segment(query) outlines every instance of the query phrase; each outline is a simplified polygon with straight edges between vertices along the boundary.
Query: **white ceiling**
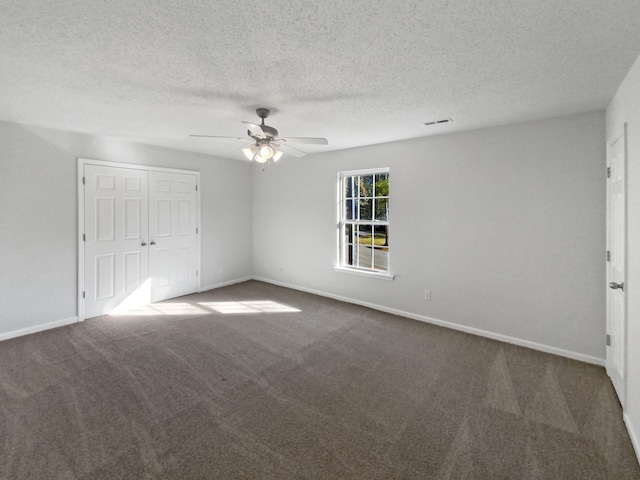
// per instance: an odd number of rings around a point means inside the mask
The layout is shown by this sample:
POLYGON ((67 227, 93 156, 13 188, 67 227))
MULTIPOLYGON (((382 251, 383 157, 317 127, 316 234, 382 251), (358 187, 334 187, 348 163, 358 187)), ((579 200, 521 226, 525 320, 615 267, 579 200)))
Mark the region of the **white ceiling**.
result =
POLYGON ((239 159, 239 142, 188 139, 188 133, 244 137, 246 130, 239 120, 258 121, 254 108, 264 106, 273 109, 267 124, 277 127, 282 136, 326 136, 330 146, 303 146, 299 148, 310 153, 583 112, 604 109, 640 51, 640 0, 271 0, 1 0, 0 5, 0 120, 108 136, 124 136, 140 142, 239 159), (453 124, 427 127, 421 123, 452 116, 453 124))

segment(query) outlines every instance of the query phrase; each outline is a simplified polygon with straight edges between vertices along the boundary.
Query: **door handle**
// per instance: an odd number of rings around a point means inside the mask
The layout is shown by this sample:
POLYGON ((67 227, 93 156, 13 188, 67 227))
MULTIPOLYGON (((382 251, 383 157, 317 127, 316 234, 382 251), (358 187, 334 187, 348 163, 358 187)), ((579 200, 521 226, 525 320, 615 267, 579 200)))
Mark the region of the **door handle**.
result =
POLYGON ((146 242, 142 242, 141 245, 143 247, 147 246, 147 243, 146 242))
POLYGON ((155 241, 151 241, 150 244, 150 245, 154 246, 152 245, 156 245, 156 242, 155 241))
POLYGON ((610 282, 612 283, 609 283, 609 288, 614 289, 620 289, 624 291, 624 282, 618 283, 614 282, 610 282))

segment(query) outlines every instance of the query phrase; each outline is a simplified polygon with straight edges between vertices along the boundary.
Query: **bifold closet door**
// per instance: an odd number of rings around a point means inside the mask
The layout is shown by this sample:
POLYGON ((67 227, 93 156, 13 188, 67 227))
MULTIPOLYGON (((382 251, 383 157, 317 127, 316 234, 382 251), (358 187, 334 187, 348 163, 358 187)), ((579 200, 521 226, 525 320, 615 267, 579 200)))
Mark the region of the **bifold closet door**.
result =
POLYGON ((85 165, 84 176, 85 180, 84 210, 85 214, 84 277, 84 317, 88 318, 111 312, 118 309, 126 309, 149 302, 148 259, 148 172, 143 170, 92 165, 85 165))
POLYGON ((149 176, 149 245, 151 292, 151 301, 154 302, 195 292, 197 287, 197 196, 195 175, 150 171, 149 176))

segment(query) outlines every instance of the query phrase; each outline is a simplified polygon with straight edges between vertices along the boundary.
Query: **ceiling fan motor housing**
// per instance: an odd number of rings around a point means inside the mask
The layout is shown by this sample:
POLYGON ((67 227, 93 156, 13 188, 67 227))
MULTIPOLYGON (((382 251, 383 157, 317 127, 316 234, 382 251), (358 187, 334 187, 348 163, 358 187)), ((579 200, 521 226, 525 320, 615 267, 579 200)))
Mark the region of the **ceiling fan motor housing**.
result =
POLYGON ((262 119, 263 119, 267 118, 270 114, 270 110, 267 108, 257 108, 256 111, 257 116, 262 119))

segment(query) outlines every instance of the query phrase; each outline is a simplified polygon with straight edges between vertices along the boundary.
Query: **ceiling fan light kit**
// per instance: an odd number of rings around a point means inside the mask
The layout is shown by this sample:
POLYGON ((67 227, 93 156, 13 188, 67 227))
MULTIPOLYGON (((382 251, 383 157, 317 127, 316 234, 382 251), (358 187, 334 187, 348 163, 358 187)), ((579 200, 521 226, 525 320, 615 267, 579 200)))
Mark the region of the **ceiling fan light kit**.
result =
POLYGON ((268 144, 255 144, 241 149, 246 158, 251 161, 254 160, 260 163, 265 163, 269 160, 278 161, 283 154, 283 152, 274 148, 268 144))
MULTIPOLYGON (((328 145, 328 141, 324 138, 300 137, 278 137, 278 130, 265 124, 265 119, 270 115, 270 110, 266 108, 257 108, 256 113, 261 120, 261 124, 256 124, 244 121, 243 122, 248 128, 247 133, 248 137, 255 143, 242 148, 242 152, 248 161, 254 161, 264 164, 271 160, 277 162, 287 150, 292 156, 300 157, 306 154, 288 145, 283 145, 274 142, 283 142, 323 145, 328 145), (280 151, 278 148, 284 148, 280 151)), ((228 137, 201 135, 190 135, 190 137, 246 141, 247 139, 232 137, 228 137)))
POLYGON ((282 151, 276 150, 272 158, 274 162, 276 162, 282 157, 283 153, 282 151))

